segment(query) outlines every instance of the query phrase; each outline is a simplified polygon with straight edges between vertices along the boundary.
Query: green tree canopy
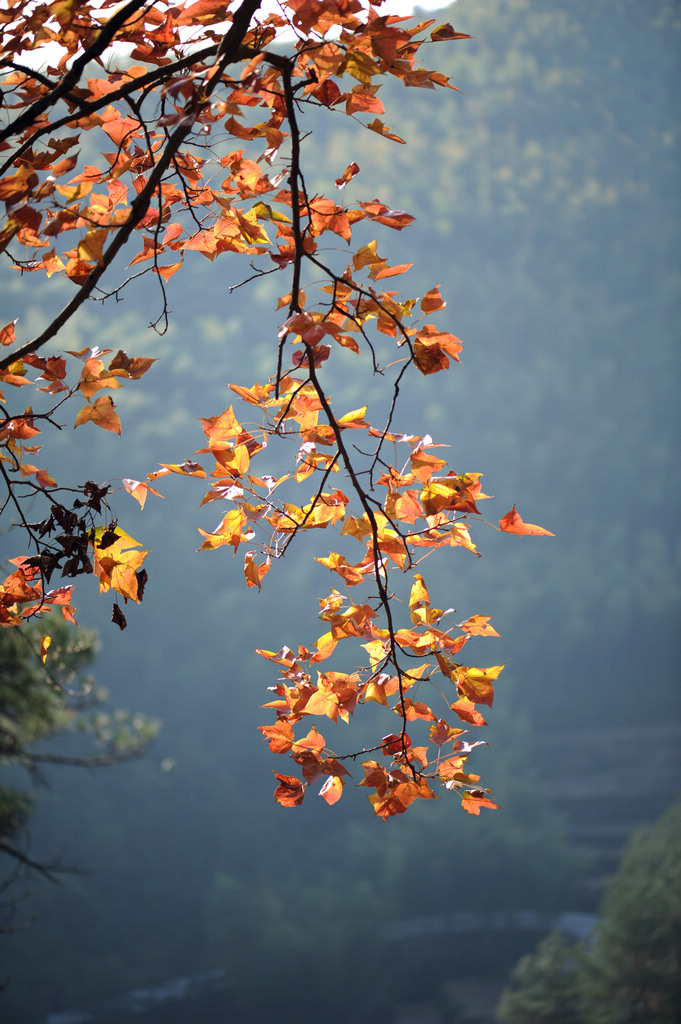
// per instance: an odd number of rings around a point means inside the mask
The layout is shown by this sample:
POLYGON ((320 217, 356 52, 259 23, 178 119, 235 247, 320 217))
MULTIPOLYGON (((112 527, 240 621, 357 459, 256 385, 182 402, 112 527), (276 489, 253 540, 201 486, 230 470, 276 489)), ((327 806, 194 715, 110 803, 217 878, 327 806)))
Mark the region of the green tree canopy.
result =
POLYGON ((605 893, 595 934, 580 945, 557 932, 544 939, 533 953, 523 958, 515 968, 497 1007, 497 1019, 504 1024, 625 1024, 676 1024, 681 1016, 681 804, 680 798, 652 828, 638 830, 633 834, 618 871, 605 893))

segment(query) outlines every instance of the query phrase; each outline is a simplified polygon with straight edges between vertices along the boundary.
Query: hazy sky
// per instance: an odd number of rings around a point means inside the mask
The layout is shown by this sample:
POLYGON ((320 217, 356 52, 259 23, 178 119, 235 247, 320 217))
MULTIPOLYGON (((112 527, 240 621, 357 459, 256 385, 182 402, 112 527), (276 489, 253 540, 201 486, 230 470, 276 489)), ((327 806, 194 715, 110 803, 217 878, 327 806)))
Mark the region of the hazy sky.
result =
POLYGON ((415 6, 428 11, 446 8, 453 0, 422 0, 415 4, 410 0, 386 0, 381 9, 383 13, 388 12, 402 15, 411 13, 415 6))

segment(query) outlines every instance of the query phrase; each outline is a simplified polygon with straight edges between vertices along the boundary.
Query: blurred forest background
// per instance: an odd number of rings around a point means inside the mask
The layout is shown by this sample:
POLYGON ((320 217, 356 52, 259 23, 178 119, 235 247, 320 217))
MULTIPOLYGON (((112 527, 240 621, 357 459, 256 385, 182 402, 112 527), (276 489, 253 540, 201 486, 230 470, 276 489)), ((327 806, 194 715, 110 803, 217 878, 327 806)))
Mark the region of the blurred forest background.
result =
MULTIPOLYGON (((400 147, 340 118, 324 117, 306 142, 321 189, 355 159, 362 172, 348 187, 360 199, 378 198, 417 217, 407 232, 379 234, 379 253, 415 264, 400 286, 414 296, 440 282, 449 307, 437 322, 465 341, 461 365, 404 389, 397 428, 448 442, 456 471, 484 472, 485 516, 494 522, 517 501, 522 516, 555 532, 556 539, 522 539, 476 530, 480 559, 458 549, 426 566, 434 605, 488 615, 502 638, 482 641, 474 656, 486 664, 506 662, 482 750, 470 761, 503 807, 472 820, 447 795, 385 823, 375 820, 361 790, 351 789, 334 809, 310 794, 301 810, 285 811, 272 802, 273 769, 282 770, 255 728, 272 718, 259 708, 274 677, 253 649, 315 639, 314 597, 330 580, 301 545, 268 575, 261 593, 244 589, 241 561, 221 552, 197 554, 197 523, 212 529, 217 513, 196 508, 204 490, 173 479, 141 514, 119 502, 125 528, 152 550, 144 605, 130 610, 125 634, 109 623, 110 605, 80 584, 78 621, 99 631, 102 653, 91 669, 114 703, 163 720, 161 734, 144 760, 107 770, 49 769, 30 821, 31 855, 81 867, 57 887, 34 875, 2 896, 21 899, 0 942, 0 1016, 6 1024, 76 1024, 78 1020, 155 1022, 299 1020, 440 1024, 492 1020, 488 1007, 515 963, 563 916, 575 933, 589 924, 632 828, 657 819, 681 788, 678 666, 681 583, 679 428, 681 8, 676 0, 460 0, 438 16, 474 38, 432 50, 428 59, 462 91, 446 94, 384 86, 385 119, 409 144, 400 147)), ((43 460, 53 470, 78 463, 78 480, 143 476, 160 462, 180 462, 204 443, 197 417, 218 414, 231 401, 224 383, 266 378, 272 370, 276 296, 287 290, 275 274, 230 293, 248 270, 227 256, 211 263, 198 255, 171 284, 172 322, 164 339, 147 329, 160 301, 150 285, 131 288, 122 302, 89 307, 61 338, 64 349, 95 344, 159 359, 142 384, 119 392, 123 439, 87 427, 53 438, 43 460)), ((61 303, 62 283, 19 279, 2 269, 0 306, 23 304, 25 323, 37 330, 61 303)), ((333 381, 336 406, 357 407, 380 390, 347 362, 333 381)))

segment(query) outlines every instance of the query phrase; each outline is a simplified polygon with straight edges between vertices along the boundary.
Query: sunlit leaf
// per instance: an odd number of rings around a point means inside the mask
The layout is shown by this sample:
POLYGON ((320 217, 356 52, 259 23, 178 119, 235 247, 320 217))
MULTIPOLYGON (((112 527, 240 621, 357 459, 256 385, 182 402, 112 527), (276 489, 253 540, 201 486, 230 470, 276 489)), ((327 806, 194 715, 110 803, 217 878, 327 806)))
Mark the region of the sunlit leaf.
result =
POLYGON ((543 536, 554 536, 556 535, 543 528, 533 524, 525 523, 517 512, 515 506, 509 512, 499 520, 499 528, 504 532, 522 535, 543 536))
POLYGON ((92 422, 103 429, 121 435, 121 424, 111 396, 102 396, 95 399, 93 404, 84 405, 79 412, 74 423, 74 428, 88 422, 92 422))

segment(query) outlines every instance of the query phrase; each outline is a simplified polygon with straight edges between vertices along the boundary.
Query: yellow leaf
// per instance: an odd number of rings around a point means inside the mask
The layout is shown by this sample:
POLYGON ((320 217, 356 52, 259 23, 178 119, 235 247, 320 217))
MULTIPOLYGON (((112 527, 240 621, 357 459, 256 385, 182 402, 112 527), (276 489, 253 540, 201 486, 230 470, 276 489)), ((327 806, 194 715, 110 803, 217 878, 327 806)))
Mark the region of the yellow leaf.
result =
POLYGON ((415 581, 412 587, 409 602, 412 623, 425 623, 427 620, 427 608, 430 603, 429 595, 422 576, 418 572, 415 576, 415 581))
POLYGON ((367 411, 367 406, 352 411, 344 415, 338 422, 340 427, 345 428, 367 428, 371 425, 363 419, 367 411))
POLYGON ((102 257, 104 244, 108 233, 107 229, 89 230, 84 237, 78 244, 78 255, 81 260, 100 263, 102 257))
POLYGON ((99 526, 94 532, 92 543, 94 554, 94 571, 100 583, 100 593, 113 589, 124 597, 138 603, 141 598, 140 594, 138 573, 148 553, 146 550, 138 551, 140 544, 118 526, 99 526))
POLYGON ((233 509, 226 514, 217 528, 213 533, 209 533, 199 528, 199 532, 206 538, 199 550, 212 549, 228 544, 233 546, 235 551, 242 540, 246 539, 242 533, 242 529, 246 523, 246 514, 240 509, 233 509))

